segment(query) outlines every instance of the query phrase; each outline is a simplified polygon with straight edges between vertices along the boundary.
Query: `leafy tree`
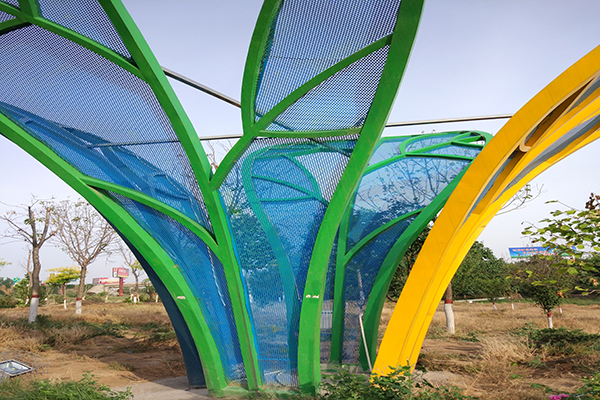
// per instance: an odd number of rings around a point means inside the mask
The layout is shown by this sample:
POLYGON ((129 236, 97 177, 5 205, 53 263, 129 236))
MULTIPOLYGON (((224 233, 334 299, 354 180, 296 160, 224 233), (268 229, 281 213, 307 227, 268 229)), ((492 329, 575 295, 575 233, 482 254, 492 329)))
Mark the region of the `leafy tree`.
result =
POLYGON ((559 261, 557 257, 534 256, 527 260, 516 263, 511 266, 511 277, 522 294, 533 299, 540 308, 547 314, 549 327, 552 327, 552 310, 560 305, 562 301, 575 286, 576 280, 576 276, 569 274, 562 273, 555 266, 559 261))
POLYGON ((7 289, 11 288, 13 285, 13 279, 6 277, 2 278, 0 278, 0 286, 4 286, 7 289))
POLYGON ((497 288, 505 293, 508 288, 506 284, 500 284, 500 281, 506 278, 508 271, 506 263, 502 260, 495 257, 493 251, 477 240, 467 254, 458 269, 452 281, 454 296, 469 297, 482 296, 489 297, 492 292, 496 293, 497 288))
POLYGON ((50 269, 47 271, 52 272, 49 277, 45 282, 49 285, 53 287, 60 287, 63 298, 63 305, 66 310, 66 304, 67 300, 66 291, 66 285, 71 282, 79 278, 81 273, 80 268, 74 267, 61 267, 59 268, 50 269))
POLYGON ((24 304, 29 295, 29 279, 26 275, 25 278, 20 280, 13 286, 14 292, 14 293, 19 300, 24 304))
POLYGON ((495 310, 497 311, 496 303, 501 297, 505 296, 508 292, 510 287, 508 279, 505 277, 495 276, 497 277, 478 279, 477 284, 481 291, 492 304, 495 310))
POLYGON ((36 321, 38 311, 40 292, 40 283, 39 276, 41 269, 40 254, 40 250, 43 245, 56 234, 56 230, 52 229, 53 223, 50 218, 52 206, 49 203, 34 201, 32 205, 22 207, 22 212, 10 211, 5 215, 0 218, 7 223, 8 227, 3 236, 26 241, 31 247, 31 259, 33 266, 30 277, 26 282, 31 282, 31 298, 28 321, 31 323, 36 321))
POLYGON ((403 256, 401 261, 392 279, 387 295, 388 299, 395 301, 398 299, 410 272, 429 233, 431 227, 428 225, 418 236, 403 256))
POLYGON ((54 205, 52 217, 57 229, 56 237, 60 242, 64 251, 68 254, 70 258, 78 264, 80 268, 79 284, 76 303, 76 314, 81 314, 82 308, 82 299, 85 292, 85 279, 88 266, 95 261, 98 256, 109 251, 109 246, 117 235, 108 222, 88 203, 84 201, 73 202, 66 200, 54 205))
MULTIPOLYGON (((532 224, 526 227, 522 234, 529 236, 533 243, 552 250, 557 255, 562 256, 553 258, 554 264, 559 273, 575 275, 583 271, 590 272, 597 272, 595 255, 600 254, 600 196, 592 193, 583 210, 570 209, 565 211, 557 210, 551 212, 551 218, 547 218, 540 221, 544 225, 539 228, 532 224)), ((538 283, 543 284, 549 283, 542 279, 538 283)))

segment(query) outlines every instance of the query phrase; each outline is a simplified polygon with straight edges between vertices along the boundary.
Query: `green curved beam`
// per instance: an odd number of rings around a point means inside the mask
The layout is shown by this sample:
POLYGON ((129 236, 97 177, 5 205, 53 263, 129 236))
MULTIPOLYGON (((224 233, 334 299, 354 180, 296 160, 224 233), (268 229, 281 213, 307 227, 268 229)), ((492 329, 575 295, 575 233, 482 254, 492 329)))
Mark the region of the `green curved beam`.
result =
POLYGON ((121 233, 125 235, 140 252, 146 260, 152 264, 157 274, 171 293, 176 304, 187 322, 199 353, 202 359, 207 384, 215 394, 221 394, 227 385, 222 366, 221 360, 215 344, 198 303, 193 301, 194 297, 185 280, 173 262, 169 257, 148 233, 144 231, 130 215, 105 194, 88 186, 84 181, 86 177, 57 155, 42 143, 32 137, 6 116, 0 113, 0 133, 10 140, 44 165, 80 194, 104 215, 121 233))
POLYGON ((181 212, 141 192, 115 184, 90 177, 85 176, 81 179, 88 186, 116 193, 122 195, 147 206, 176 220, 204 241, 207 245, 215 254, 221 260, 220 249, 212 236, 204 227, 181 212))
POLYGON ((249 391, 254 391, 260 389, 261 383, 255 346, 250 321, 246 311, 246 303, 238 265, 235 256, 226 219, 218 193, 214 190, 209 181, 212 174, 209 162, 192 124, 145 40, 120 0, 101 0, 101 4, 113 23, 147 82, 151 87, 169 119, 189 159, 204 199, 207 210, 215 232, 216 241, 221 249, 222 261, 231 299, 241 351, 245 366, 249 391))
POLYGON ((402 0, 395 29, 392 36, 388 58, 376 93, 356 146, 327 209, 317 236, 309 267, 303 298, 300 323, 298 366, 300 389, 305 392, 314 392, 321 380, 320 361, 320 323, 327 269, 334 240, 345 210, 348 205, 368 162, 386 122, 410 54, 418 26, 423 6, 423 0, 402 0))

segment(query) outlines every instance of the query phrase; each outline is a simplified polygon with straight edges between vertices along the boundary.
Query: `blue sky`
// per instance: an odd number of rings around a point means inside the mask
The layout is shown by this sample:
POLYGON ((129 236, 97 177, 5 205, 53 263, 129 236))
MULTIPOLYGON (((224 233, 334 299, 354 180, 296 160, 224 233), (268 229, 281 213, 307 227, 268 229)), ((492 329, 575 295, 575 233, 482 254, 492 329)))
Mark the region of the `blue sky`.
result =
MULTIPOLYGON (((431 0, 426 3, 415 46, 390 118, 392 122, 509 113, 515 112, 560 73, 600 43, 600 26, 597 22, 600 6, 598 0, 504 0, 459 0, 449 1, 431 0)), ((162 65, 239 100, 243 69, 248 46, 261 2, 256 0, 222 0, 217 2, 205 0, 123 0, 162 65)), ((549 170, 532 183, 545 186, 542 195, 523 210, 496 217, 479 238, 499 256, 508 256, 508 247, 527 245, 520 233, 523 221, 535 222, 547 216, 557 206, 544 204, 546 200, 557 199, 576 207, 582 207, 591 191, 600 191, 596 176, 600 169, 599 144, 594 143, 549 170)), ((10 204, 26 204, 32 194, 42 198, 75 199, 79 196, 37 162, 0 136, 0 201, 10 204)), ((171 82, 200 136, 226 135, 242 132, 239 109, 176 82, 171 82)), ((500 120, 386 129, 385 136, 462 129, 482 130, 495 134, 506 121, 500 120)), ((0 258, 14 263, 0 271, 0 276, 21 276, 24 271, 18 264, 26 262, 25 244, 0 241, 0 258)), ((43 269, 72 265, 71 261, 58 249, 47 247, 41 253, 43 269)), ((89 277, 107 276, 112 266, 119 266, 120 259, 98 260, 90 269, 89 277)), ((0 204, 0 213, 9 209, 0 204)))

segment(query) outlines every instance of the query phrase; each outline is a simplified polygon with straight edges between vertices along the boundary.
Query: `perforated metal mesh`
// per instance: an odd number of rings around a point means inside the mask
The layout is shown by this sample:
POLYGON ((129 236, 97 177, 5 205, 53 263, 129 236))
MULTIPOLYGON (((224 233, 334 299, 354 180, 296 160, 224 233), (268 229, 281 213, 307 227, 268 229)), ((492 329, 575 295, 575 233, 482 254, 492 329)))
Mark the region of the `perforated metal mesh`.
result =
MULTIPOLYGON (((355 52, 392 33, 395 26, 400 0, 367 0, 359 2, 350 2, 339 0, 319 0, 308 2, 301 0, 283 0, 278 15, 271 28, 270 39, 266 45, 261 66, 255 109, 257 115, 262 116, 293 91, 317 75, 355 52)), ((353 81, 346 84, 352 85, 353 81)))
POLYGON ((348 251, 372 231, 395 218, 428 205, 471 161, 465 160, 455 160, 439 158, 421 157, 402 158, 402 159, 366 174, 362 179, 357 191, 350 223, 350 228, 348 236, 348 251))
POLYGON ((0 0, 2 2, 8 4, 17 8, 19 8, 18 0, 0 0))
POLYGON ((346 364, 356 364, 359 360, 359 351, 361 340, 361 335, 359 319, 360 314, 364 312, 368 298, 373 286, 375 279, 384 260, 393 245, 414 219, 414 217, 399 222, 389 229, 379 235, 362 248, 347 264, 344 285, 344 314, 342 362, 346 364))
MULTIPOLYGON (((340 234, 347 234, 347 251, 357 251, 347 265, 337 265, 338 270, 343 267, 346 274, 344 284, 344 320, 342 346, 342 362, 352 364, 359 363, 359 351, 361 340, 359 317, 365 310, 367 301, 373 288, 374 281, 381 268, 382 264, 392 247, 414 220, 417 214, 405 218, 407 213, 418 212, 431 203, 452 180, 470 164, 471 159, 462 160, 448 157, 444 154, 432 157, 415 153, 402 155, 398 147, 403 143, 409 142, 407 148, 418 150, 434 145, 441 145, 445 152, 464 156, 466 146, 451 144, 452 140, 464 132, 433 135, 385 138, 380 143, 370 162, 370 169, 362 178, 356 193, 354 201, 350 206, 352 210, 349 223, 349 230, 340 234), (386 225, 386 230, 364 243, 358 249, 354 248, 372 232, 386 225), (390 225, 396 217, 401 220, 390 225)), ((323 345, 321 351, 322 360, 328 355, 323 345)), ((469 152, 478 153, 482 148, 469 149, 469 152)), ((322 335, 327 340, 326 332, 322 329, 322 335)), ((477 133, 473 133, 475 139, 481 136, 477 133)))
POLYGON ((301 139, 255 139, 236 163, 219 189, 224 203, 236 249, 236 255, 242 271, 242 277, 256 339, 259 363, 265 385, 297 386, 297 361, 298 327, 303 292, 309 263, 318 230, 330 199, 342 174, 357 137, 339 138, 301 139))
POLYGON ((367 115, 376 92, 382 72, 386 62, 389 46, 385 46, 381 49, 372 53, 339 72, 312 89, 279 115, 272 124, 267 127, 267 131, 296 131, 335 130, 362 126, 367 115))
POLYGON ((405 138, 395 138, 391 139, 387 138, 383 138, 380 142, 375 151, 371 157, 367 166, 371 166, 380 162, 402 154, 399 148, 400 144, 404 141, 411 138, 407 137, 405 138))
POLYGON ((114 193, 110 193, 111 197, 121 205, 160 245, 178 267, 194 294, 196 300, 199 304, 221 357, 226 376, 230 384, 246 385, 246 376, 234 319, 229 292, 222 265, 215 255, 202 240, 176 221, 165 215, 130 199, 114 193))
POLYGON ((474 158, 480 153, 481 149, 479 148, 466 147, 456 146, 447 146, 449 147, 444 147, 427 151, 427 153, 432 154, 451 155, 474 158))
POLYGON ((0 23, 13 19, 15 17, 10 14, 0 11, 0 23))
POLYGON ((201 193, 186 155, 167 117, 149 86, 140 79, 92 52, 57 35, 35 26, 28 26, 0 36, 0 110, 86 175, 143 192, 173 207, 212 230, 201 193))
POLYGON ((453 133, 439 136, 438 135, 431 137, 425 136, 421 138, 411 141, 411 143, 406 146, 406 151, 409 152, 414 151, 430 146, 446 142, 451 139, 455 138, 461 135, 461 133, 453 133))
POLYGON ((43 17, 65 27, 83 35, 103 45, 128 58, 132 58, 130 54, 109 18, 104 10, 97 0, 39 0, 40 9, 43 17))

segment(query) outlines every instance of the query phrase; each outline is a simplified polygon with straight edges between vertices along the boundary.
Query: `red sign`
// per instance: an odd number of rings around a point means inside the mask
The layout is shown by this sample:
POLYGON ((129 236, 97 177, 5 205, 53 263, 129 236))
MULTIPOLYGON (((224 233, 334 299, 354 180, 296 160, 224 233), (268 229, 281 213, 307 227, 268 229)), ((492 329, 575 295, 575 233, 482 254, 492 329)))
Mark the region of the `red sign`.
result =
POLYGON ((118 267, 113 267, 112 272, 112 277, 119 278, 125 278, 129 277, 129 272, 126 268, 118 267))

